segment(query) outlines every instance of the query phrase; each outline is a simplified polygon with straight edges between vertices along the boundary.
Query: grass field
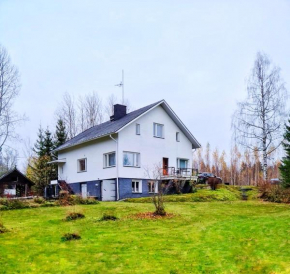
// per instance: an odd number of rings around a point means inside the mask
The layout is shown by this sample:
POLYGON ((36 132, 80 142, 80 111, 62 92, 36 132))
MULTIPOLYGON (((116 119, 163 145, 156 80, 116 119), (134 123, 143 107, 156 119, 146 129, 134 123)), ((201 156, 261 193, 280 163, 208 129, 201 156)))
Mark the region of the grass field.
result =
POLYGON ((166 204, 166 211, 176 214, 174 218, 158 220, 142 220, 130 218, 132 214, 140 212, 153 211, 153 205, 146 203, 105 202, 96 205, 91 205, 14 210, 0 212, 0 217, 10 232, 0 234, 0 273, 172 273, 290 273, 290 205, 266 203, 259 201, 228 201, 226 202, 171 202, 166 204), (79 220, 68 222, 62 220, 69 211, 79 211, 85 214, 86 218, 79 220), (61 241, 62 235, 68 232, 78 232, 83 239, 66 243, 61 241), (120 220, 99 222, 104 213, 115 214, 120 220))

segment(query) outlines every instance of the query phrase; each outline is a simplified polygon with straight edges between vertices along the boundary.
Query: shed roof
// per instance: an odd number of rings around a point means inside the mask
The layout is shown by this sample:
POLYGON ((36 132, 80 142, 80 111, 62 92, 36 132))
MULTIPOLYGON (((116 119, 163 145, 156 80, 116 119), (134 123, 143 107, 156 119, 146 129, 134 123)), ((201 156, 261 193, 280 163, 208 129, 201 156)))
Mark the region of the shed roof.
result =
POLYGON ((0 178, 0 184, 2 183, 19 182, 24 184, 33 185, 35 184, 21 172, 15 167, 15 168, 8 171, 7 173, 3 174, 0 178))

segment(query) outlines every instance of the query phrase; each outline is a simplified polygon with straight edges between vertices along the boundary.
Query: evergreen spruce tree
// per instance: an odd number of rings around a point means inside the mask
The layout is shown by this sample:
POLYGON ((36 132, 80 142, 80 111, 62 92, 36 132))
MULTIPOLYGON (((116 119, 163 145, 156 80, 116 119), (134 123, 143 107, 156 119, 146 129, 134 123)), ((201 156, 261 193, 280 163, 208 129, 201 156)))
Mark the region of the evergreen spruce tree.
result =
POLYGON ((44 137, 43 130, 41 126, 41 124, 38 131, 38 139, 37 139, 34 147, 33 150, 37 155, 39 157, 43 156, 45 155, 44 142, 44 137))
POLYGON ((50 180, 53 180, 57 178, 57 166, 53 165, 49 165, 48 162, 52 161, 53 157, 52 152, 54 148, 54 144, 52 134, 47 127, 45 133, 40 125, 38 134, 38 138, 33 149, 36 154, 36 157, 34 157, 29 165, 30 173, 31 173, 31 177, 35 183, 35 188, 38 194, 42 195, 45 187, 49 184, 50 180))
POLYGON ((63 144, 67 141, 67 135, 66 128, 64 122, 61 118, 59 118, 56 125, 56 129, 54 139, 55 139, 54 144, 55 148, 56 148, 63 144))
POLYGON ((290 118, 288 121, 288 125, 285 126, 286 130, 284 134, 284 140, 282 144, 284 148, 285 152, 286 155, 283 158, 281 162, 280 171, 282 179, 282 183, 283 187, 288 188, 290 188, 290 118))
POLYGON ((54 148, 53 137, 52 139, 52 134, 49 130, 48 128, 47 128, 44 134, 43 142, 44 154, 45 155, 51 157, 52 157, 52 152, 54 148))

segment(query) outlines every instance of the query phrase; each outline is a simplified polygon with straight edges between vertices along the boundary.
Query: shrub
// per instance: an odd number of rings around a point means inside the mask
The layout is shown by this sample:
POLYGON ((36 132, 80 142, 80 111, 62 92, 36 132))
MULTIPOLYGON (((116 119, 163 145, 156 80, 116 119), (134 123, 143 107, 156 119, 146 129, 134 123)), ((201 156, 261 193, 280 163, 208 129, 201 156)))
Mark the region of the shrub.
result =
POLYGON ((279 203, 290 203, 290 189, 286 189, 279 185, 272 185, 269 183, 264 183, 264 184, 260 186, 261 198, 267 201, 279 203))
POLYGON ((64 234, 61 238, 62 241, 67 241, 76 240, 80 240, 81 238, 81 236, 77 233, 68 233, 64 234))
POLYGON ((20 209, 32 207, 31 206, 27 201, 25 201, 18 199, 0 199, 0 205, 2 205, 2 207, 0 207, 0 210, 20 209))
POLYGON ((46 202, 44 198, 42 197, 35 197, 33 200, 34 203, 40 204, 44 204, 46 202))
POLYGON ((0 234, 7 232, 8 232, 8 229, 6 228, 5 227, 1 221, 0 223, 0 234))
POLYGON ((85 215, 81 213, 77 212, 72 212, 68 214, 65 219, 66 221, 70 221, 80 219, 85 218, 85 215))
POLYGON ((99 202, 99 201, 93 198, 83 198, 82 196, 76 195, 71 195, 72 199, 74 204, 83 204, 83 205, 98 204, 99 202))
POLYGON ((99 220, 102 221, 113 221, 118 220, 118 216, 117 218, 116 216, 105 213, 104 213, 101 219, 99 220))
POLYGON ((73 205, 74 203, 72 196, 70 195, 68 191, 64 191, 62 189, 59 193, 59 200, 57 202, 58 205, 62 206, 66 206, 73 205))

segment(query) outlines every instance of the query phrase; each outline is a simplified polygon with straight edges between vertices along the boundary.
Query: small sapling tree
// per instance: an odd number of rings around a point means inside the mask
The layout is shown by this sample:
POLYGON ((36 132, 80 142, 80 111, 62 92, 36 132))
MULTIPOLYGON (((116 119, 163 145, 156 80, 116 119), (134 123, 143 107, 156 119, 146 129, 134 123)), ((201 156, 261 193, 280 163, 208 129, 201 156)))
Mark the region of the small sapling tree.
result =
POLYGON ((152 202, 155 206, 155 210, 154 215, 165 216, 166 214, 165 208, 164 204, 163 191, 161 184, 159 182, 161 181, 162 169, 161 169, 159 164, 155 164, 154 163, 153 168, 144 167, 147 178, 149 178, 148 184, 149 192, 153 193, 152 198, 152 202))

